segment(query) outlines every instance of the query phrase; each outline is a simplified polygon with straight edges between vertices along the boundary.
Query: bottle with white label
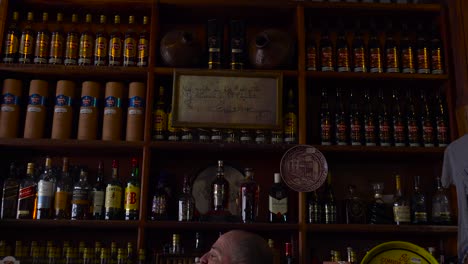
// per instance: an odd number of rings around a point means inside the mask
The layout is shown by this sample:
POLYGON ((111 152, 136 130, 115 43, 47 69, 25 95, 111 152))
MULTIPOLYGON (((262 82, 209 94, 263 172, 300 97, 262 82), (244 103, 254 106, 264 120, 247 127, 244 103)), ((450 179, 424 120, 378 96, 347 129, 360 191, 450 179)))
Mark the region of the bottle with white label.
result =
POLYGON ((396 190, 394 195, 393 210, 394 219, 394 223, 398 225, 405 224, 409 224, 411 220, 410 213, 410 207, 409 202, 406 197, 403 193, 401 186, 401 178, 399 174, 395 175, 396 190))
POLYGON ((269 221, 273 223, 286 223, 288 220, 288 195, 287 188, 283 184, 279 173, 274 173, 274 183, 270 189, 269 196, 269 221))
POLYGON ((71 135, 73 117, 73 113, 72 102, 73 98, 75 89, 75 84, 71 81, 64 80, 57 81, 57 84, 55 103, 54 110, 52 126, 52 130, 51 139, 70 139, 71 135))
POLYGON ((52 215, 52 202, 54 195, 55 188, 56 182, 56 178, 52 170, 52 161, 50 157, 46 157, 44 172, 40 176, 38 183, 37 204, 36 219, 49 219, 52 215))
POLYGON ((46 102, 48 91, 48 82, 41 80, 31 80, 30 84, 28 105, 26 111, 26 116, 24 130, 24 138, 32 138, 37 139, 43 137, 45 125, 46 117, 46 102))

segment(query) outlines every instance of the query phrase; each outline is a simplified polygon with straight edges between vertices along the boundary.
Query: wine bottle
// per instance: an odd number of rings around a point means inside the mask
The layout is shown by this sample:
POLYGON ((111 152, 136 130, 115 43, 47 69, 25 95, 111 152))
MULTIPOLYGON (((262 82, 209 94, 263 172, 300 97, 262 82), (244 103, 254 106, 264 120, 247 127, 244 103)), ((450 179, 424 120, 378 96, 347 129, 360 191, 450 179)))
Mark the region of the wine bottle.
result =
POLYGON ((394 223, 398 225, 405 224, 409 224, 411 220, 410 213, 410 207, 409 202, 404 194, 402 190, 401 183, 401 178, 399 174, 395 174, 395 191, 393 205, 393 209, 394 223))
POLYGON ((284 223, 288 222, 288 195, 287 188, 282 184, 280 174, 278 173, 274 173, 274 183, 271 187, 269 193, 269 221, 273 223, 284 223))

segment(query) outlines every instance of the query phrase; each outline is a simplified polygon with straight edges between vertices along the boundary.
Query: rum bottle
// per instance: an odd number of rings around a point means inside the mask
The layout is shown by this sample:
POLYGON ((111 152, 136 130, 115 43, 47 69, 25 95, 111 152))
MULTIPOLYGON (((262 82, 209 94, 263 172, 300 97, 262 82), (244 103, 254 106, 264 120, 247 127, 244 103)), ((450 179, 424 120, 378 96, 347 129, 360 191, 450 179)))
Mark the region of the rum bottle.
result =
POLYGON ((428 99, 426 94, 424 90, 421 90, 421 104, 422 110, 421 108, 420 124, 422 135, 422 143, 424 147, 434 147, 435 145, 435 131, 432 112, 432 108, 428 102, 428 99))
POLYGON ((402 34, 400 42, 401 57, 401 61, 402 73, 415 73, 415 66, 414 57, 415 49, 414 45, 410 39, 408 33, 408 26, 405 22, 402 25, 402 34))
POLYGON ((328 27, 329 26, 325 25, 322 29, 320 44, 319 50, 320 54, 321 67, 321 71, 334 71, 335 69, 334 56, 334 52, 332 43, 329 37, 328 27))
POLYGON ((48 26, 48 13, 44 11, 42 18, 42 24, 40 29, 38 30, 36 40, 34 58, 34 63, 37 64, 47 64, 49 57, 50 31, 49 33, 48 26))
POLYGON ((437 28, 437 24, 433 23, 432 26, 432 34, 430 43, 431 53, 430 52, 431 59, 430 57, 431 63, 431 73, 434 74, 442 74, 444 73, 443 66, 443 45, 441 40, 439 31, 437 28))
POLYGON ((137 61, 136 57, 137 53, 137 35, 134 28, 135 26, 135 20, 134 16, 130 15, 128 19, 128 29, 125 33, 124 37, 123 56, 123 66, 127 67, 130 66, 135 66, 137 61))
POLYGON ((51 64, 63 64, 64 46, 65 42, 63 30, 63 14, 61 13, 57 13, 56 25, 54 29, 51 33, 50 42, 50 47, 48 63, 51 64))
POLYGON ((74 65, 78 64, 78 55, 80 43, 80 36, 77 29, 78 18, 77 14, 72 14, 72 25, 70 30, 67 34, 65 45, 64 64, 67 65, 74 65))
POLYGON ((409 146, 412 147, 418 147, 421 145, 420 142, 420 127, 418 123, 416 109, 415 111, 415 106, 414 102, 412 98, 411 90, 407 90, 407 96, 406 101, 407 99, 406 121, 406 125, 408 133, 407 137, 409 146))
POLYGON ((417 66, 417 73, 420 73, 425 74, 430 73, 431 69, 430 68, 430 57, 429 59, 430 53, 429 44, 426 38, 425 30, 424 29, 422 23, 418 23, 417 30, 416 48, 417 66))
POLYGON ((211 184, 211 206, 212 210, 216 213, 224 213, 229 212, 229 200, 230 188, 229 183, 224 176, 224 164, 222 160, 218 160, 217 174, 215 180, 211 184))
POLYGON ((92 219, 97 220, 103 220, 104 218, 104 208, 105 192, 105 188, 103 182, 104 178, 104 174, 103 161, 101 160, 98 164, 97 174, 96 177, 96 181, 94 185, 91 190, 91 211, 90 209, 92 219))
POLYGON ((157 187, 154 194, 152 199, 151 216, 150 215, 151 220, 155 221, 156 220, 167 220, 168 218, 168 206, 170 197, 166 189, 165 181, 163 179, 159 179, 157 185, 157 187))
POLYGON ((115 14, 114 19, 114 26, 110 35, 109 39, 109 43, 108 47, 109 51, 109 58, 108 62, 109 66, 121 66, 122 64, 122 56, 123 40, 123 36, 119 29, 120 23, 120 16, 115 14))
POLYGON ((364 93, 364 106, 365 110, 363 115, 364 129, 364 141, 366 146, 376 146, 377 144, 377 134, 378 128, 376 119, 376 115, 374 109, 373 100, 372 102, 371 95, 369 89, 366 89, 364 93))
POLYGON ((13 12, 11 21, 8 27, 7 32, 5 39, 4 46, 3 57, 2 62, 5 63, 13 63, 17 62, 18 57, 19 41, 21 37, 21 31, 20 33, 18 26, 19 14, 16 10, 15 12, 13 12))
POLYGON ((336 108, 334 122, 335 143, 338 145, 347 145, 348 143, 348 125, 345 111, 343 101, 342 92, 341 88, 337 88, 336 103, 336 108))
POLYGON ((382 73, 383 71, 383 59, 382 50, 379 39, 378 38, 376 29, 375 22, 371 21, 371 27, 368 45, 369 51, 369 72, 372 73, 382 73))
POLYGON ((393 205, 393 209, 394 223, 398 225, 405 224, 409 224, 411 220, 410 213, 410 206, 406 196, 404 196, 401 186, 401 178, 399 174, 395 174, 395 181, 396 187, 394 197, 393 205))
POLYGON ((332 173, 328 172, 327 181, 325 188, 324 200, 323 204, 324 222, 326 224, 336 224, 337 222, 337 206, 331 180, 331 174, 332 173))
POLYGON ((245 53, 245 40, 246 42, 245 33, 245 22, 241 20, 231 20, 231 25, 230 23, 231 31, 230 43, 231 57, 231 62, 230 60, 231 69, 235 70, 244 69, 245 53))
POLYGON ((418 175, 414 177, 414 188, 411 197, 411 213, 412 223, 415 224, 427 224, 428 222, 428 215, 426 203, 426 196, 420 188, 420 176, 418 175))
POLYGON ((283 119, 284 125, 284 142, 290 144, 296 144, 297 142, 297 125, 298 127, 297 121, 296 108, 295 99, 292 87, 291 86, 288 92, 288 100, 287 109, 283 119))
POLYGON ((104 15, 100 15, 100 23, 97 30, 94 46, 94 66, 105 66, 107 65, 108 53, 108 45, 109 41, 107 33, 105 28, 106 22, 106 16, 104 15))
POLYGON ((440 147, 445 147, 449 144, 450 140, 449 129, 449 122, 448 115, 445 98, 440 90, 436 94, 436 99, 435 97, 436 104, 435 109, 436 135, 437 145, 440 147))
POLYGON ((79 51, 78 64, 83 66, 87 66, 92 65, 93 53, 94 36, 92 30, 91 32, 92 15, 87 13, 86 18, 85 28, 84 30, 81 34, 79 43, 79 51))
POLYGON ((22 64, 28 64, 33 62, 34 52, 34 36, 35 32, 32 28, 33 19, 33 13, 28 11, 27 15, 27 19, 26 24, 22 31, 21 36, 21 38, 19 42, 18 58, 18 62, 22 64))
POLYGON ((167 120, 167 127, 168 135, 167 139, 170 141, 179 141, 181 140, 180 135, 180 128, 179 128, 172 126, 172 116, 173 114, 172 109, 172 105, 169 105, 168 109, 167 120))
POLYGON ((105 201, 105 220, 122 220, 122 208, 123 204, 122 200, 123 194, 122 190, 122 186, 120 182, 118 168, 118 161, 113 159, 112 166, 112 177, 111 181, 107 184, 106 188, 105 201))
POLYGON ((353 72, 367 72, 367 65, 366 51, 359 20, 356 24, 356 29, 353 41, 352 48, 353 72))
POLYGON ((33 219, 33 215, 35 214, 35 204, 37 188, 37 184, 34 175, 34 163, 27 163, 27 169, 26 176, 21 182, 19 188, 19 193, 16 219, 33 219))
POLYGON ((318 194, 316 190, 315 190, 310 193, 310 196, 308 202, 308 223, 317 224, 321 224, 322 222, 322 216, 323 214, 322 209, 322 205, 318 194))
POLYGON ((393 36, 394 32, 393 30, 393 26, 391 21, 390 20, 387 24, 387 28, 385 46, 385 56, 386 72, 389 73, 398 73, 400 72, 400 68, 399 49, 395 40, 393 36))
POLYGON ((346 34, 344 28, 344 27, 341 22, 339 26, 339 31, 338 36, 336 42, 336 57, 337 55, 336 61, 337 71, 340 72, 349 72, 350 70, 350 51, 346 38, 346 34))
POLYGON ((56 178, 52 170, 52 161, 50 157, 46 157, 44 169, 44 172, 40 175, 38 183, 37 200, 37 204, 36 219, 46 219, 51 218, 52 214, 52 203, 53 201, 56 182, 56 178))
POLYGON ((312 30, 312 24, 310 21, 306 34, 306 69, 312 71, 317 71, 317 45, 316 40, 314 36, 314 34, 312 30))
POLYGON ((184 176, 182 192, 178 200, 178 221, 193 221, 194 219, 195 204, 195 200, 193 196, 192 197, 190 182, 188 175, 184 176))
POLYGON ((3 184, 2 200, 1 209, 1 219, 15 219, 17 211, 17 204, 19 193, 19 189, 20 181, 18 177, 17 172, 16 166, 14 162, 11 162, 9 170, 9 175, 5 180, 3 184))
POLYGON ((281 179, 280 173, 274 173, 274 182, 270 189, 269 194, 269 221, 272 223, 284 223, 288 222, 288 193, 287 189, 282 182, 281 179))
POLYGON ((451 210, 450 199, 446 189, 442 187, 441 179, 438 175, 436 178, 436 190, 433 196, 432 201, 432 220, 433 224, 448 225, 452 224, 452 215, 451 210))
POLYGON ((69 159, 66 157, 64 157, 63 160, 62 170, 60 179, 57 181, 57 185, 55 193, 54 206, 54 215, 55 219, 70 219, 71 210, 70 206, 72 198, 73 186, 73 180, 69 172, 69 159))
POLYGON ((355 91, 352 90, 350 94, 350 98, 351 104, 349 115, 350 133, 350 139, 351 145, 356 146, 362 145, 362 138, 363 134, 362 131, 364 127, 362 116, 359 105, 361 105, 355 91))
POLYGON ((355 185, 350 184, 348 187, 348 191, 345 198, 345 216, 346 224, 366 224, 366 205, 364 200, 357 194, 355 185))
POLYGON ((331 145, 332 143, 332 133, 331 129, 332 127, 331 123, 332 123, 330 110, 328 101, 327 90, 326 88, 322 88, 321 97, 320 122, 320 135, 321 145, 331 145))
POLYGON ((402 147, 406 146, 406 129, 405 120, 403 116, 403 113, 401 109, 401 104, 398 90, 394 89, 393 90, 392 96, 393 104, 393 130, 394 146, 398 147, 402 147))
POLYGON ((139 216, 139 209, 141 189, 140 188, 140 176, 138 160, 136 158, 132 158, 131 163, 132 168, 130 177, 127 183, 125 190, 124 206, 125 214, 125 220, 138 220, 139 216))
POLYGON ((153 139, 156 140, 164 140, 166 139, 167 127, 167 115, 165 110, 164 95, 164 87, 160 85, 159 90, 159 95, 158 100, 156 104, 156 108, 153 115, 154 120, 153 129, 153 139))
POLYGON ((384 97, 383 89, 380 88, 378 94, 379 92, 378 99, 379 110, 378 117, 378 141, 380 146, 382 146, 386 147, 391 146, 392 137, 391 130, 392 126, 392 122, 389 111, 388 112, 387 104, 384 97))
POLYGON ((243 223, 250 223, 255 222, 258 215, 259 195, 260 191, 260 187, 254 179, 254 173, 252 168, 245 168, 245 176, 244 181, 241 182, 240 187, 239 200, 241 219, 243 223))
POLYGON ((87 179, 88 172, 83 169, 81 169, 79 181, 74 185, 71 204, 72 204, 71 215, 71 220, 85 220, 90 218, 90 186, 87 179))
POLYGON ((223 39, 223 27, 218 20, 214 19, 209 19, 207 27, 207 35, 208 57, 208 69, 222 69, 222 57, 223 51, 222 53, 223 39))
POLYGON ((149 17, 145 16, 143 18, 143 30, 140 32, 138 42, 137 64, 138 67, 147 67, 148 65, 149 49, 149 34, 147 30, 148 18, 149 17))

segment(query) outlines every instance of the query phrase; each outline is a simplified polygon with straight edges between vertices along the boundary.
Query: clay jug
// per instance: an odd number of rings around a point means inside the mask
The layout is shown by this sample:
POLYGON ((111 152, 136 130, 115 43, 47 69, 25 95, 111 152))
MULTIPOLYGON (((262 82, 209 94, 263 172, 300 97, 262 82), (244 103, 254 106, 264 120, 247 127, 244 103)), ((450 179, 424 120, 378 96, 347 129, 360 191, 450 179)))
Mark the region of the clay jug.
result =
POLYGON ((294 50, 294 43, 290 35, 286 32, 276 29, 266 29, 256 35, 249 45, 249 59, 252 66, 258 69, 265 69, 286 68, 290 66, 293 60, 294 50))
POLYGON ((168 66, 177 67, 188 67, 195 66, 200 64, 202 52, 200 43, 196 38, 193 33, 185 31, 174 30, 169 32, 165 34, 161 41, 160 50, 163 62, 168 66))

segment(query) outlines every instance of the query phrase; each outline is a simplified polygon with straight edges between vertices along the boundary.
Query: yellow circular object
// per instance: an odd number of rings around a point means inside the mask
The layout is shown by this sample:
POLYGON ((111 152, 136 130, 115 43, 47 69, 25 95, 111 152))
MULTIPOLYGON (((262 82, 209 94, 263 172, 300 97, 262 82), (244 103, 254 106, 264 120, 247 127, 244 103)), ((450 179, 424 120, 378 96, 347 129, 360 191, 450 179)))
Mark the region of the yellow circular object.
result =
POLYGON ((375 247, 368 252, 362 260, 360 264, 438 264, 438 262, 429 252, 422 248, 414 244, 408 242, 398 241, 392 241, 390 242, 383 243, 375 247))

